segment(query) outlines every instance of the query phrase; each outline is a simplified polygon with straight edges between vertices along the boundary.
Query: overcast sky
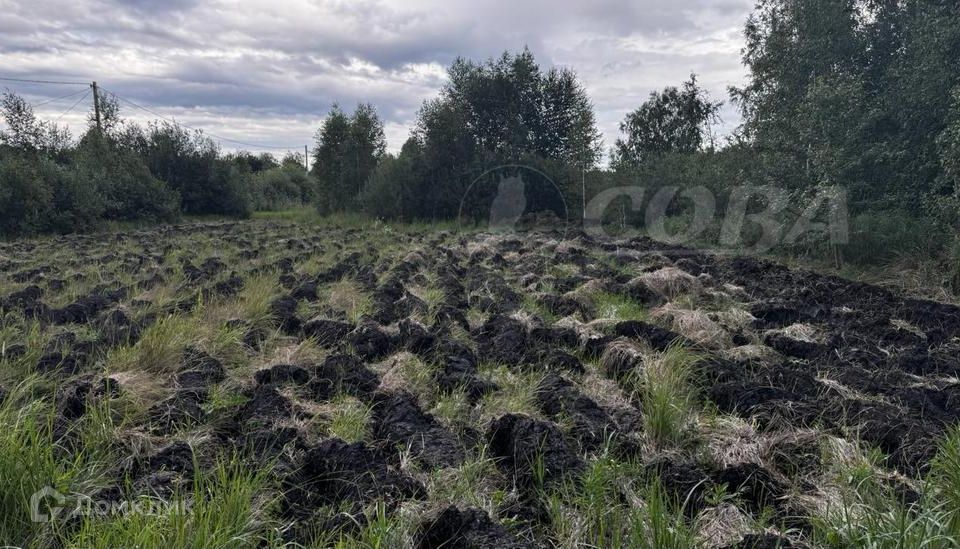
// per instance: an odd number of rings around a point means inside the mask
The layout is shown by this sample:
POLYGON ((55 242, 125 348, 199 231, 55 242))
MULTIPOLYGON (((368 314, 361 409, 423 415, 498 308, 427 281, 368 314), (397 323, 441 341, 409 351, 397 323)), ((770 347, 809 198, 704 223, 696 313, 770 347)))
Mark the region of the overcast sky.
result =
MULTIPOLYGON (((727 99, 726 88, 743 83, 745 72, 740 62, 743 27, 753 0, 489 0, 474 2, 443 0, 368 1, 364 0, 246 0, 242 2, 183 0, 0 0, 0 77, 86 81, 96 79, 102 87, 158 113, 218 135, 255 144, 302 148, 311 138, 333 102, 350 108, 359 101, 372 102, 385 120, 389 150, 400 148, 422 102, 435 95, 445 79, 445 67, 457 56, 482 59, 529 46, 542 66, 565 66, 574 69, 592 97, 606 148, 617 138, 619 122, 655 89, 679 84, 693 71, 715 99, 727 99)), ((0 82, 0 88, 10 88, 37 104, 84 88, 0 82)), ((57 119, 83 94, 38 106, 37 110, 44 118, 57 119)), ((60 119, 76 128, 82 122, 89 97, 60 119)), ((722 134, 738 124, 736 111, 728 104, 723 111, 722 134)), ((142 121, 155 117, 124 104, 124 116, 142 121)), ((227 151, 238 146, 224 142, 227 151)))

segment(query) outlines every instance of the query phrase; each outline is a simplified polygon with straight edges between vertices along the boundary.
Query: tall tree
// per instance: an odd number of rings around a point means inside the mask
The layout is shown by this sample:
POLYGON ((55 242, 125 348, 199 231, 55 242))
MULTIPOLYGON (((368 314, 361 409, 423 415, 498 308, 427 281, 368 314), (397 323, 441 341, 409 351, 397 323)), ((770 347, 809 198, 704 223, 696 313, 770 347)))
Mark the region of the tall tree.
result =
POLYGON ((547 159, 576 161, 587 167, 595 165, 601 153, 600 135, 596 128, 592 105, 574 73, 568 69, 551 69, 544 74, 529 49, 516 54, 503 53, 498 59, 480 63, 458 58, 448 70, 449 82, 441 92, 440 101, 461 112, 466 118, 464 131, 468 133, 479 151, 499 159, 516 160, 531 154, 547 159))
POLYGON ((0 132, 0 142, 20 151, 59 154, 70 145, 71 138, 69 131, 54 124, 38 119, 35 114, 31 105, 19 95, 6 90, 0 97, 0 111, 7 127, 6 131, 0 132))
MULTIPOLYGON (((601 154, 600 135, 596 128, 592 104, 573 72, 567 69, 541 70, 532 53, 528 49, 516 54, 506 52, 498 58, 480 63, 458 58, 448 69, 449 81, 436 99, 425 102, 419 114, 413 136, 416 146, 408 149, 417 156, 407 171, 419 178, 407 188, 423 188, 422 201, 411 215, 418 217, 447 217, 457 215, 467 191, 478 192, 472 183, 489 168, 506 164, 540 165, 547 161, 553 165, 574 166, 581 170, 594 168, 601 154)), ((545 197, 528 196, 532 204, 545 197)), ((556 188, 545 188, 548 194, 556 194, 556 188)), ((567 182, 555 181, 562 189, 567 182)))
POLYGON ((334 105, 315 136, 316 143, 313 155, 313 166, 312 171, 318 180, 318 208, 325 213, 342 209, 346 203, 344 198, 350 190, 343 188, 343 152, 345 145, 350 138, 351 125, 349 117, 342 111, 338 105, 334 105))
POLYGON ((667 153, 689 153, 701 150, 712 125, 718 120, 718 112, 721 104, 711 101, 706 91, 697 84, 696 75, 691 75, 690 80, 684 83, 682 89, 669 87, 660 92, 653 92, 647 101, 636 110, 628 114, 620 125, 620 131, 624 136, 616 141, 613 162, 614 166, 634 166, 667 153))
POLYGON ((355 205, 358 196, 362 193, 364 185, 385 153, 386 145, 383 124, 374 107, 369 104, 360 104, 350 117, 335 104, 316 135, 316 144, 313 157, 314 163, 313 172, 319 181, 318 208, 323 212, 341 211, 355 205))
POLYGON ((802 189, 825 183, 847 186, 853 207, 921 208, 924 201, 916 198, 943 196, 948 190, 936 184, 944 167, 936 139, 945 129, 951 102, 949 93, 960 81, 960 3, 931 0, 760 0, 746 27, 743 59, 751 74, 746 87, 730 90, 744 113, 743 132, 770 161, 764 163, 767 178, 802 189))
POLYGON ((384 126, 372 104, 359 104, 350 119, 349 138, 346 142, 343 152, 344 160, 344 182, 354 189, 353 197, 358 196, 362 191, 364 185, 386 152, 386 144, 384 126))

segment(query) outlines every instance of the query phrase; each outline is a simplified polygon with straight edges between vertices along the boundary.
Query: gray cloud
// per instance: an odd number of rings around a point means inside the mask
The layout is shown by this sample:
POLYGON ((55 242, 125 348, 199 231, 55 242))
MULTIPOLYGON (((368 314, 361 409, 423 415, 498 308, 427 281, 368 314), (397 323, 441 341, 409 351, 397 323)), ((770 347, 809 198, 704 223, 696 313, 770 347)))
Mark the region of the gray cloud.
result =
MULTIPOLYGON (((618 122, 657 88, 678 84, 693 71, 717 99, 724 99, 727 86, 741 84, 745 73, 739 62, 742 26, 751 8, 751 0, 598 0, 590 3, 573 0, 489 0, 482 2, 427 0, 388 1, 307 0, 303 1, 249 0, 238 5, 221 1, 177 0, 8 0, 0 17, 0 75, 27 78, 97 80, 103 87, 160 113, 232 138, 248 142, 299 145, 310 142, 315 128, 334 101, 348 107, 362 100, 374 103, 387 122, 390 149, 399 149, 422 101, 435 95, 444 80, 443 68, 458 56, 482 59, 528 46, 543 64, 574 68, 590 92, 607 146, 616 139, 618 122)), ((9 86, 38 102, 69 92, 54 86, 9 86)), ((66 100, 44 105, 39 111, 56 117, 73 102, 66 100)), ((725 130, 737 124, 735 111, 725 109, 725 130)), ((128 106, 125 113, 134 118, 150 117, 128 106)), ((64 121, 83 123, 69 114, 64 121)))

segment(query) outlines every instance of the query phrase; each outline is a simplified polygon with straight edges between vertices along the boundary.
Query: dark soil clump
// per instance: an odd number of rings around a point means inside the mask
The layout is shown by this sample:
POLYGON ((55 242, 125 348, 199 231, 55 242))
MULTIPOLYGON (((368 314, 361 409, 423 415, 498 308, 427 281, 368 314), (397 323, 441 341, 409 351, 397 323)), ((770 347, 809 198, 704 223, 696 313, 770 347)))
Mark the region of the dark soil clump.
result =
POLYGON ((408 448, 413 458, 419 461, 429 468, 450 467, 460 464, 464 458, 464 452, 455 436, 432 417, 421 410, 412 395, 402 392, 375 394, 372 422, 372 429, 375 436, 385 442, 389 448, 403 447, 408 448))
POLYGON ((526 488, 552 483, 581 471, 584 465, 581 459, 567 444, 559 428, 554 424, 536 420, 526 416, 515 414, 509 414, 496 419, 487 430, 487 438, 492 456, 496 458, 501 469, 514 478, 519 486, 526 488))
POLYGON ((518 549, 530 546, 521 543, 515 538, 501 525, 493 521, 485 511, 475 508, 467 508, 462 510, 455 506, 449 506, 422 524, 417 545, 418 549, 438 549, 452 547, 467 549, 518 549))

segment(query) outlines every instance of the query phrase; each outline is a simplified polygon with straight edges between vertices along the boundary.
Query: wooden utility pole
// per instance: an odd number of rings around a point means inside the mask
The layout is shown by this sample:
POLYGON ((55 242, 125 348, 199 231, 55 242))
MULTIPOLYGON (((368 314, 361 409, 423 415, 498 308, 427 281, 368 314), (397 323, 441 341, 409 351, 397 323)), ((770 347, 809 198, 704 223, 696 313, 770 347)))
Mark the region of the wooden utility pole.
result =
POLYGON ((308 149, 308 145, 304 145, 304 160, 305 170, 309 175, 309 162, 308 149))
POLYGON ((99 92, 97 82, 93 80, 91 87, 92 87, 94 108, 95 117, 95 121, 98 133, 102 132, 101 118, 100 107, 99 92))

